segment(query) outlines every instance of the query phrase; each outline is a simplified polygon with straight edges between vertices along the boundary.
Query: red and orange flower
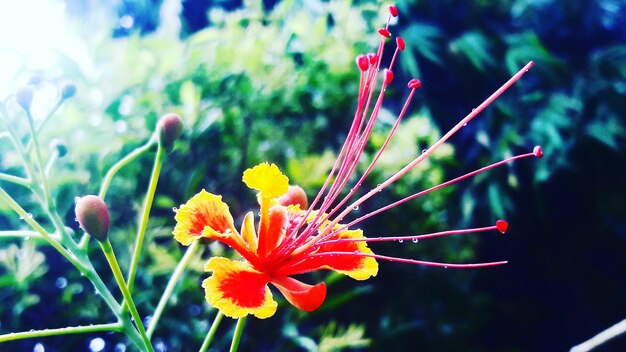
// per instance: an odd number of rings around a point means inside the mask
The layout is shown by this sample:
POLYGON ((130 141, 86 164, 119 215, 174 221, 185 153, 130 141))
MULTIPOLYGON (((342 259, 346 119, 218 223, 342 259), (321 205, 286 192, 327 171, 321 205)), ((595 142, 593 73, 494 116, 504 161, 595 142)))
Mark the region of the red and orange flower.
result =
MULTIPOLYGON (((417 193, 363 215, 345 224, 341 223, 352 211, 390 185, 431 155, 434 151, 482 111, 520 78, 534 63, 529 63, 435 143, 385 181, 351 202, 352 197, 361 186, 383 152, 405 114, 415 91, 422 83, 415 78, 408 82, 409 95, 386 139, 363 173, 355 178, 367 142, 379 115, 387 86, 393 81, 392 69, 398 54, 405 49, 405 41, 396 37, 396 47, 389 65, 383 72, 382 79, 378 79, 386 40, 391 36, 388 19, 386 26, 378 31, 381 37, 377 52, 357 57, 356 62, 361 74, 356 110, 352 124, 338 157, 324 184, 309 207, 303 190, 289 185, 289 180, 274 164, 262 163, 244 172, 243 181, 248 187, 257 191, 260 205, 260 219, 256 227, 254 211, 246 213, 239 232, 228 207, 219 196, 203 190, 178 209, 175 217, 177 224, 173 232, 175 239, 185 246, 200 238, 216 240, 229 246, 241 255, 240 261, 217 256, 210 258, 204 268, 213 274, 203 282, 207 301, 227 316, 237 318, 251 314, 259 318, 267 318, 275 313, 277 306, 269 286, 274 286, 293 305, 305 311, 313 311, 323 303, 326 296, 326 287, 323 282, 312 285, 304 283, 293 276, 320 270, 333 270, 357 280, 365 280, 378 274, 377 259, 406 263, 459 268, 490 266, 507 263, 503 261, 472 264, 437 263, 375 254, 367 247, 367 242, 416 240, 454 234, 465 234, 496 230, 504 233, 509 225, 501 219, 492 226, 409 236, 366 238, 361 230, 352 228, 359 222, 405 202, 495 167, 518 159, 542 155, 541 148, 537 147, 531 152, 510 157, 417 193), (352 180, 357 180, 347 193, 343 191, 352 180)), ((397 8, 389 6, 389 18, 397 16, 397 8)))
MULTIPOLYGON (((203 237, 226 243, 242 255, 243 261, 214 256, 206 264, 204 268, 214 274, 203 282, 208 302, 230 317, 240 317, 251 314, 259 318, 267 318, 275 313, 277 305, 268 286, 271 282, 290 303, 304 311, 312 311, 322 304, 326 295, 326 284, 307 285, 292 276, 322 269, 334 270, 358 280, 364 280, 377 274, 378 266, 375 258, 363 256, 322 255, 331 252, 358 252, 364 254, 373 254, 364 242, 340 242, 311 246, 311 237, 295 247, 299 227, 312 223, 317 216, 312 212, 307 212, 297 204, 281 204, 280 197, 288 193, 288 180, 274 164, 263 163, 245 171, 243 179, 247 186, 258 191, 261 208, 259 227, 255 228, 253 212, 247 212, 239 232, 235 227, 227 205, 217 196, 203 190, 178 209, 176 216, 177 225, 174 231, 175 238, 183 244, 188 245, 197 238, 203 237)), ((334 231, 329 231, 325 225, 317 226, 316 233, 333 233, 328 239, 363 238, 361 230, 341 229, 337 224, 334 231)))

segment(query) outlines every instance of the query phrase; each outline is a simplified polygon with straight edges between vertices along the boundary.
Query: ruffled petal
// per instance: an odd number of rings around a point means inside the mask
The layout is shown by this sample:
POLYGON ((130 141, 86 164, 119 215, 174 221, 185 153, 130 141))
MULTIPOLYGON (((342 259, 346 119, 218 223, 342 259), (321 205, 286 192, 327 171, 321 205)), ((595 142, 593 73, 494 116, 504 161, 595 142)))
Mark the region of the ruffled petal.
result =
POLYGON ((243 181, 247 186, 260 192, 262 197, 270 199, 279 197, 288 191, 289 180, 278 168, 274 163, 270 164, 266 162, 258 165, 250 169, 245 170, 243 176, 243 181))
POLYGON ((326 287, 324 282, 314 285, 309 285, 290 277, 273 277, 270 282, 278 289, 290 303, 303 311, 310 312, 318 308, 324 302, 326 295, 326 287))
POLYGON ((223 239, 228 237, 230 233, 235 232, 232 216, 229 211, 228 205, 221 201, 221 197, 202 190, 177 210, 175 218, 177 223, 173 232, 175 239, 184 245, 189 245, 196 239, 200 237, 206 237, 214 239, 223 239))
POLYGON ((260 319, 271 317, 276 312, 277 304, 273 299, 272 294, 268 286, 269 276, 256 270, 247 262, 235 261, 221 257, 212 257, 205 265, 205 270, 214 272, 211 276, 203 281, 202 285, 205 289, 205 297, 210 304, 218 309, 225 315, 234 318, 239 318, 251 314, 260 319))
MULTIPOLYGON (((282 275, 289 276, 309 272, 320 269, 324 269, 333 270, 346 275, 357 280, 364 280, 377 275, 378 269, 378 264, 374 258, 360 255, 358 254, 374 254, 364 241, 347 241, 320 245, 314 256, 310 256, 297 255, 285 263, 281 268, 276 271, 276 275, 282 275), (329 252, 340 252, 346 254, 330 255, 322 255, 329 252)), ((364 238, 363 234, 361 230, 345 230, 338 233, 334 239, 349 238, 364 238)))

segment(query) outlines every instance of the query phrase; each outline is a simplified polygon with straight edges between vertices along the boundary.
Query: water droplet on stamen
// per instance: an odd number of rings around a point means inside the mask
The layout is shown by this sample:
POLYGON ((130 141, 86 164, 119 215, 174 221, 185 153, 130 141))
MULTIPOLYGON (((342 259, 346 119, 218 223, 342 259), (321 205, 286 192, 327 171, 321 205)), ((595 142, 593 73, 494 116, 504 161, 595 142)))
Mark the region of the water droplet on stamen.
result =
POLYGON ((414 243, 418 243, 418 239, 416 238, 415 238, 411 241, 414 243))
POLYGON ((178 209, 177 207, 173 207, 172 209, 175 213, 176 211, 177 213, 178 209))
POLYGON ((355 206, 353 209, 354 211, 358 211, 359 210, 359 206, 355 206))
POLYGON ((403 243, 405 241, 401 240, 398 240, 399 243, 403 243))
POLYGON ((467 123, 465 123, 464 122, 463 127, 466 127, 467 125, 467 123))
POLYGON ((424 154, 429 150, 427 149, 423 149, 422 152, 422 154, 424 154))

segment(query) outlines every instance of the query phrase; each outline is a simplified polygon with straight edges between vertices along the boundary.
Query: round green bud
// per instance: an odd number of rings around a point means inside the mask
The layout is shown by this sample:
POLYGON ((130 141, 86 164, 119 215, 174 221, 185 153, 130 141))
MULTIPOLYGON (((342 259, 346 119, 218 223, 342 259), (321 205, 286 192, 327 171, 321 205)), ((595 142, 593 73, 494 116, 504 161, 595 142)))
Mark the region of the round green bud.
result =
POLYGON ((73 81, 67 80, 62 83, 60 87, 61 98, 64 100, 68 99, 72 97, 76 94, 77 90, 77 88, 73 81))
POLYGON ((171 151, 173 148, 174 142, 179 138, 183 131, 183 125, 181 117, 179 115, 172 113, 164 115, 158 122, 157 125, 157 129, 158 139, 159 145, 167 151, 171 151))
POLYGON ((82 197, 77 197, 75 209, 76 219, 79 223, 80 227, 91 236, 101 242, 106 241, 108 235, 110 218, 107 206, 100 197, 93 195, 89 195, 82 197))
POLYGON ((22 107, 25 110, 29 112, 32 101, 34 94, 34 90, 32 86, 28 85, 25 85, 18 88, 14 93, 15 98, 18 105, 22 107))
POLYGON ((64 157, 68 152, 68 150, 66 144, 61 140, 56 138, 51 140, 50 144, 50 148, 57 151, 59 157, 64 157))

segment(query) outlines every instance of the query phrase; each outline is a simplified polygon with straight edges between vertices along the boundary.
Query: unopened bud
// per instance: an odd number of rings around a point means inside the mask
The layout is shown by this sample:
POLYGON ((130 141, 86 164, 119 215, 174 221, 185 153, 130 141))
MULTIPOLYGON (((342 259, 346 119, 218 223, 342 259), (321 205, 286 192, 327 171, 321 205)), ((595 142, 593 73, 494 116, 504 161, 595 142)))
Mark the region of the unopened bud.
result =
POLYGON ((287 193, 278 198, 279 203, 284 206, 295 205, 299 205, 301 210, 306 210, 308 206, 308 202, 306 194, 304 190, 299 186, 289 185, 287 193))
POLYGON ((158 140, 161 147, 168 151, 172 149, 175 141, 179 138, 183 131, 183 125, 181 117, 173 112, 162 117, 159 121, 157 125, 158 140))
POLYGON ((20 87, 16 90, 14 94, 16 101, 24 110, 29 111, 32 101, 34 93, 33 87, 29 85, 25 85, 20 87))
POLYGON ((50 148, 57 151, 59 157, 63 157, 67 154, 68 150, 66 145, 62 140, 58 139, 53 139, 50 143, 50 148))
POLYGON ((83 230, 91 236, 101 242, 106 241, 108 235, 110 218, 107 206, 100 197, 93 195, 88 195, 81 198, 77 197, 75 209, 76 218, 83 230))
POLYGON ((72 97, 76 94, 77 90, 77 88, 74 82, 69 80, 67 80, 62 83, 60 87, 61 98, 64 100, 68 99, 72 97))

